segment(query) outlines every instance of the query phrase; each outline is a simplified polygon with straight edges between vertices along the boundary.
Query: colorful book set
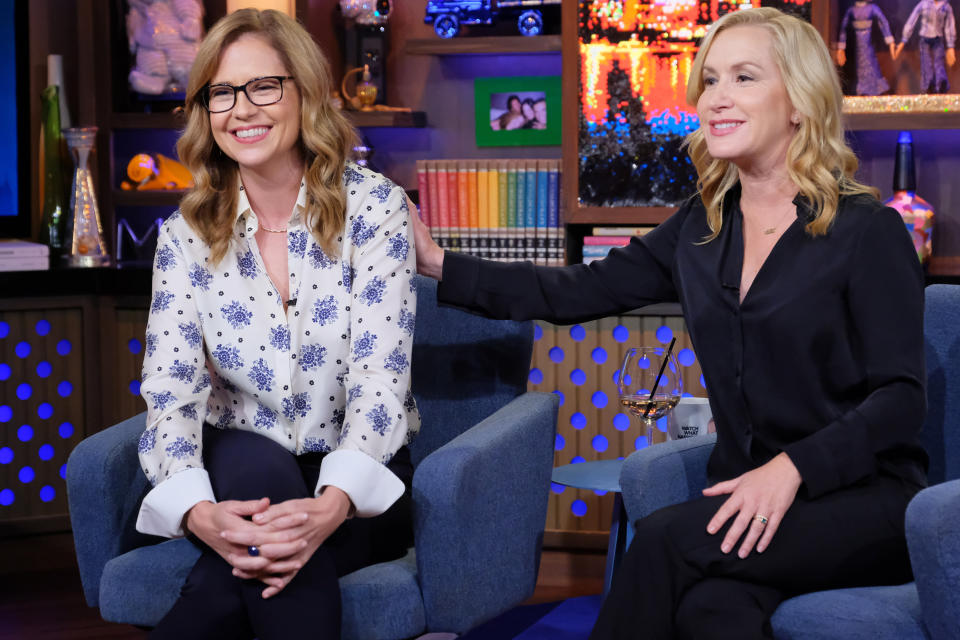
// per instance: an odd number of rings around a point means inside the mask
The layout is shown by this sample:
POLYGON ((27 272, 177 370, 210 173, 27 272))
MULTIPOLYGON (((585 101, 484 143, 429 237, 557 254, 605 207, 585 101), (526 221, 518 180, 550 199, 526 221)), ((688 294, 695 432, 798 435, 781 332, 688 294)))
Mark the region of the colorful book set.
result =
POLYGON ((586 264, 605 257, 611 249, 626 246, 633 236, 643 236, 655 227, 648 225, 646 226, 611 227, 592 227, 592 235, 584 236, 582 249, 583 263, 586 264))
POLYGON ((445 249, 473 254, 484 258, 506 261, 529 260, 540 265, 564 265, 564 232, 560 212, 560 159, 482 159, 477 160, 422 160, 417 163, 420 214, 438 244, 445 249))

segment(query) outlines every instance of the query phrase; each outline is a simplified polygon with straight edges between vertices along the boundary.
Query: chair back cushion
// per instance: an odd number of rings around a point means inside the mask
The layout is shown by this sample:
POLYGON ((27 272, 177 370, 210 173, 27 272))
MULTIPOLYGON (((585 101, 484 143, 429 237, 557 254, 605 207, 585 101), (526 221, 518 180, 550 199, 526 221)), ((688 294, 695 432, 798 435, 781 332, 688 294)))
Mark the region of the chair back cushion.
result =
POLYGON ((960 285, 930 285, 925 290, 925 317, 924 321, 928 411, 921 435, 922 442, 930 457, 928 478, 931 485, 960 477, 960 430, 956 427, 960 419, 960 285))
POLYGON ((532 322, 491 320, 456 309, 437 307, 435 280, 416 275, 418 302, 412 361, 412 388, 422 419, 422 430, 410 445, 414 466, 439 447, 484 419, 525 391, 532 353, 533 335, 532 322))

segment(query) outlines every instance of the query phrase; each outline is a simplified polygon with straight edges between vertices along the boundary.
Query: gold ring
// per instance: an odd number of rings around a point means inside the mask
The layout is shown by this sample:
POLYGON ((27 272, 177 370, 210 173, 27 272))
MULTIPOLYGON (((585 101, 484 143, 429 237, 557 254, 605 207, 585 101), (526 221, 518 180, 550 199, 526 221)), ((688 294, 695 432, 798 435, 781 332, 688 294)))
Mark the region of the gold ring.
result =
POLYGON ((755 520, 759 521, 762 525, 766 525, 768 522, 768 518, 762 515, 757 514, 755 517, 755 520))

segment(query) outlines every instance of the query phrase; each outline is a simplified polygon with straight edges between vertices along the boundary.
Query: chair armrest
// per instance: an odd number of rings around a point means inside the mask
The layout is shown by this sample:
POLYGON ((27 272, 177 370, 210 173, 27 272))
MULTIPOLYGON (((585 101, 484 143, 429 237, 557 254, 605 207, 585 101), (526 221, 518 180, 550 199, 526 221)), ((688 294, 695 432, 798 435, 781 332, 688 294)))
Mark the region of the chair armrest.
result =
POLYGON ((909 551, 925 625, 933 640, 946 640, 956 638, 956 633, 960 626, 960 480, 953 480, 926 488, 917 494, 908 505, 906 513, 906 534, 909 551))
POLYGON ((538 570, 553 461, 555 431, 559 399, 555 394, 527 392, 421 460, 413 479, 414 520, 418 571, 429 630, 461 633, 521 602, 533 593, 538 570))
POLYGON ((629 520, 633 522, 663 507, 686 501, 698 495, 706 485, 706 469, 707 461, 716 441, 716 433, 671 441, 644 448, 633 453, 625 460, 620 477, 620 483, 624 504, 629 520))
POLYGON ((88 437, 75 447, 68 459, 66 477, 68 500, 78 565, 85 596, 89 606, 98 606, 100 583, 105 564, 111 559, 139 546, 161 540, 135 532, 135 522, 141 501, 149 486, 138 460, 138 441, 145 427, 145 412, 88 437))

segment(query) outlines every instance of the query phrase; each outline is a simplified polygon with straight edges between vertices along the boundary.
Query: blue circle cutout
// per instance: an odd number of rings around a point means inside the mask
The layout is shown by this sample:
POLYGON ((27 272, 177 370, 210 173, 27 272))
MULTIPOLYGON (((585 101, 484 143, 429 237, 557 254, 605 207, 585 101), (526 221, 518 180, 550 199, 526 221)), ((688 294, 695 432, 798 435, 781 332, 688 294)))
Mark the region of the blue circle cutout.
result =
POLYGON ((571 464, 578 464, 583 463, 586 461, 583 457, 578 455, 578 456, 573 457, 571 460, 571 464))
POLYGON ((55 497, 56 493, 54 488, 48 485, 41 488, 39 493, 40 497, 43 502, 48 502, 52 501, 55 497))
POLYGON ((10 378, 11 374, 11 368, 5 363, 0 363, 0 381, 4 381, 10 378))
POLYGON ((72 345, 70 341, 66 339, 58 341, 56 348, 58 354, 62 356, 66 356, 70 353, 72 349, 72 345))
POLYGON ((71 395, 73 389, 73 385, 68 381, 63 381, 58 384, 57 389, 58 394, 62 397, 67 397, 71 395))
POLYGON ((615 428, 619 431, 625 431, 629 429, 630 424, 629 417, 622 413, 617 413, 613 418, 613 424, 615 428))
POLYGON ((607 494, 608 492, 604 490, 594 490, 594 494, 598 496, 603 496, 607 494))
POLYGON ((539 341, 543 336, 543 331, 542 327, 538 324, 534 324, 534 341, 539 341))
POLYGON ((562 391, 558 390, 554 390, 552 393, 556 394, 559 398, 559 402, 560 406, 563 406, 565 401, 565 395, 562 391))
POLYGON ((705 389, 707 388, 706 385, 705 380, 703 375, 701 374, 699 381, 702 387, 705 389))
POLYGON ((70 438, 74 433, 74 428, 72 424, 68 422, 64 422, 59 426, 58 431, 61 438, 66 439, 70 438))
POLYGON ((576 412, 571 415, 570 420, 571 425, 576 429, 582 429, 586 426, 587 422, 586 416, 580 412, 576 412))
POLYGON ((528 379, 530 383, 537 385, 543 383, 543 375, 542 371, 538 368, 534 367, 530 371, 528 375, 528 379))
POLYGON ((662 326, 656 330, 656 338, 660 343, 666 344, 670 342, 673 337, 673 332, 668 326, 662 326))
POLYGON ((0 491, 0 505, 5 506, 9 506, 14 502, 15 498, 14 494, 12 490, 7 488, 0 491))
POLYGON ((45 378, 52 374, 52 367, 50 363, 46 361, 42 361, 37 364, 36 369, 37 375, 41 378, 45 378))
POLYGON ((19 399, 24 400, 29 399, 32 394, 32 387, 27 383, 21 383, 16 390, 16 394, 19 399))
POLYGON ((33 481, 35 477, 35 473, 33 469, 29 466, 25 466, 21 468, 18 474, 19 480, 23 483, 29 483, 33 481))
POLYGON ((136 354, 140 353, 142 346, 141 341, 135 338, 131 338, 128 343, 128 349, 131 353, 136 354))
POLYGON ((49 419, 53 414, 53 406, 48 403, 41 403, 37 409, 38 416, 42 419, 49 419))
POLYGON ((53 446, 49 444, 45 444, 40 447, 38 454, 42 460, 46 461, 51 460, 55 452, 53 446))
POLYGON ((575 516, 579 517, 583 517, 587 512, 587 505, 583 500, 577 499, 572 502, 571 507, 571 511, 575 516))
POLYGON ((595 347, 591 353, 591 357, 593 361, 597 364, 603 364, 606 362, 608 357, 605 349, 601 347, 595 347))
POLYGON ((34 432, 31 426, 26 424, 20 426, 17 431, 17 436, 20 441, 25 442, 32 440, 34 432))
POLYGON ((15 352, 18 357, 22 359, 28 357, 31 351, 31 346, 28 342, 22 341, 17 344, 15 348, 15 352))
POLYGON ((609 445, 608 439, 602 434, 597 434, 591 441, 591 445, 594 450, 598 452, 604 452, 608 449, 609 445))
POLYGON ((585 339, 586 334, 585 330, 581 325, 577 324, 572 326, 569 331, 569 335, 574 341, 579 342, 585 339))
POLYGON ((656 421, 656 426, 659 431, 666 433, 667 431, 667 416, 664 416, 656 421))
POLYGON ((602 409, 606 407, 608 403, 608 399, 606 394, 602 391, 598 390, 592 394, 591 399, 592 404, 598 409, 602 409))
POLYGON ((9 447, 0 448, 0 464, 8 464, 13 461, 14 455, 14 451, 9 447))
POLYGON ((128 388, 131 394, 135 396, 139 396, 141 388, 141 382, 138 380, 132 380, 129 384, 128 388))
POLYGON ((11 420, 13 414, 12 410, 9 406, 5 405, 0 405, 0 422, 7 422, 11 420))
POLYGON ((2 321, 0 321, 0 338, 6 338, 9 334, 9 323, 2 321))
MULTIPOLYGON (((559 451, 564 449, 565 445, 565 440, 563 436, 558 433, 555 437, 555 450, 559 451)), ((0 454, 2 454, 2 451, 0 451, 0 454)), ((2 459, 0 459, 0 462, 2 462, 2 459)), ((12 456, 12 451, 11 454, 12 456)))
POLYGON ((550 360, 556 363, 559 363, 563 361, 565 357, 564 349, 555 346, 550 349, 548 353, 550 360))
POLYGON ((563 485, 557 483, 551 482, 551 491, 557 494, 561 494, 565 491, 566 487, 563 485))
POLYGON ((694 352, 688 348, 684 348, 679 351, 677 355, 677 359, 680 364, 684 366, 691 366, 695 363, 696 359, 694 352))
POLYGON ((578 386, 583 385, 586 381, 586 374, 582 370, 578 368, 573 370, 570 375, 570 379, 574 384, 578 386))
POLYGON ((612 330, 612 335, 615 341, 622 343, 626 342, 629 338, 629 331, 625 326, 619 325, 612 330))
POLYGON ((59 474, 62 479, 66 479, 66 463, 64 463, 61 467, 59 471, 59 474))
POLYGON ((45 336, 49 334, 51 329, 51 324, 46 319, 41 319, 36 323, 35 328, 36 333, 41 336, 45 336))
POLYGON ((634 443, 635 449, 637 450, 645 448, 648 446, 648 442, 646 436, 640 435, 642 436, 637 437, 634 443))

